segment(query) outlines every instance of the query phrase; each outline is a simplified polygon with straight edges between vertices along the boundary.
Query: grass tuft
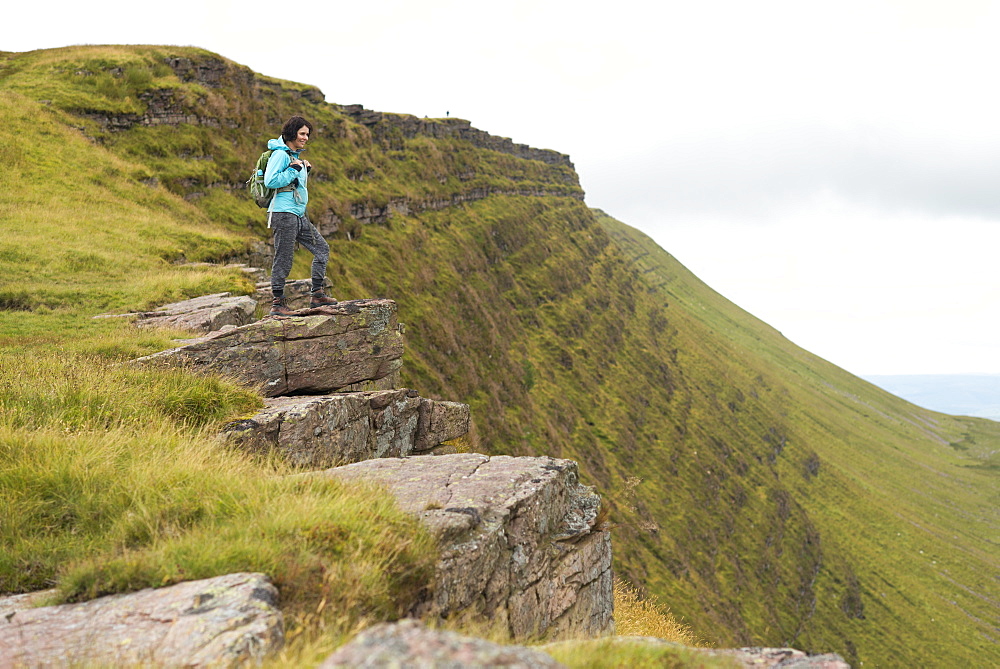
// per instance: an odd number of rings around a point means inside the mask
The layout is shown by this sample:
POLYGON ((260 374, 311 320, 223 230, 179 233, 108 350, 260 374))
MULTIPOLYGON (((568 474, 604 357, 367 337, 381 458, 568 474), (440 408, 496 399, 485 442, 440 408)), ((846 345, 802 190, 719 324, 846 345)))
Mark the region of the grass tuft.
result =
POLYGON ((620 636, 636 636, 653 637, 688 646, 699 646, 704 645, 689 626, 677 620, 668 607, 653 598, 643 598, 637 589, 621 578, 615 577, 613 587, 616 634, 620 636))

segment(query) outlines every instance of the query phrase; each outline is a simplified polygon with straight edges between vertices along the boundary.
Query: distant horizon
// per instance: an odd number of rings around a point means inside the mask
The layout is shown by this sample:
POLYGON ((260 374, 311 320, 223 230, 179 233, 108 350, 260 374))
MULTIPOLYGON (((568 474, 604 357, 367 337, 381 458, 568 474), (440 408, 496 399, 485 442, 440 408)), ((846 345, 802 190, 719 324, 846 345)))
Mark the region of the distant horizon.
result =
POLYGON ((860 374, 859 377, 867 379, 874 378, 887 377, 1000 377, 1000 372, 996 373, 992 372, 973 372, 969 373, 916 373, 894 374, 860 374))
POLYGON ((966 374, 909 374, 887 375, 860 375, 861 378, 899 397, 924 408, 953 415, 965 415, 1000 421, 1000 374, 982 373, 966 374))

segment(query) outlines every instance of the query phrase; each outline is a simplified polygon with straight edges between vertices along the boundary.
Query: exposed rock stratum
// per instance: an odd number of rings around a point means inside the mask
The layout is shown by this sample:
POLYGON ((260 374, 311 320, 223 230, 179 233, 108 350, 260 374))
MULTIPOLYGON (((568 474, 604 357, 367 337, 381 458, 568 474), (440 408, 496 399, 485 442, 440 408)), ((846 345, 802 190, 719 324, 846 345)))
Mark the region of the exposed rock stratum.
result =
POLYGON ((328 467, 375 458, 400 457, 428 452, 443 442, 461 437, 469 431, 469 405, 421 398, 416 391, 405 389, 342 393, 320 396, 300 396, 268 398, 264 409, 252 417, 230 423, 224 430, 229 443, 249 451, 264 453, 276 452, 297 466, 313 468, 328 467))
POLYGON ((502 627, 515 639, 544 634, 554 638, 577 635, 598 636, 613 632, 613 607, 610 533, 597 524, 600 499, 591 488, 579 484, 576 462, 548 457, 487 456, 478 454, 454 454, 431 457, 371 460, 324 471, 320 475, 347 481, 360 479, 384 484, 403 510, 418 517, 437 538, 443 554, 437 564, 432 597, 414 606, 413 614, 447 617, 461 612, 474 612, 502 627))
POLYGON ((360 382, 380 380, 393 374, 402 366, 403 341, 397 322, 395 301, 379 299, 341 302, 335 306, 303 310, 289 318, 268 318, 244 326, 216 332, 186 342, 181 346, 137 359, 136 364, 177 366, 221 374, 256 388, 269 397, 299 393, 323 393, 339 390, 360 382))

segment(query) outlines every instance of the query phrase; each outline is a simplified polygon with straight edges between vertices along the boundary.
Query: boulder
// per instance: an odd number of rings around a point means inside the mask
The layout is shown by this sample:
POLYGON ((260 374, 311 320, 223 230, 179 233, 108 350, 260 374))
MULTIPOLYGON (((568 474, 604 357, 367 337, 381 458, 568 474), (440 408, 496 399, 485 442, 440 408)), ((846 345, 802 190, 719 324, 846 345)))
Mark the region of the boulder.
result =
POLYGON ((436 537, 442 550, 430 597, 413 605, 411 611, 415 616, 467 613, 494 622, 516 640, 542 635, 557 638, 573 635, 597 636, 613 632, 611 553, 610 534, 597 523, 600 499, 591 488, 579 485, 576 462, 548 457, 521 457, 458 454, 433 457, 370 460, 316 473, 339 480, 365 480, 384 484, 403 510, 420 518, 436 537))
POLYGON ((481 639, 462 636, 451 631, 429 629, 416 620, 408 619, 399 622, 378 624, 364 631, 332 654, 320 665, 320 669, 332 669, 340 667, 360 668, 391 667, 436 667, 440 668, 487 667, 503 667, 512 669, 557 668, 564 666, 543 652, 521 646, 505 646, 481 639))
POLYGON ((168 304, 152 311, 121 314, 102 314, 99 318, 122 317, 134 318, 136 326, 149 328, 156 327, 183 329, 206 333, 221 329, 227 326, 240 326, 252 323, 259 303, 253 298, 248 296, 233 296, 227 292, 202 296, 179 302, 168 304))
POLYGON ((735 649, 698 649, 702 652, 719 657, 730 657, 734 659, 747 669, 851 669, 849 664, 839 655, 834 653, 815 655, 810 655, 800 650, 789 648, 773 648, 748 647, 735 649))
POLYGON ((301 310, 295 316, 284 318, 269 317, 249 325, 212 333, 204 337, 186 341, 183 346, 136 359, 135 364, 180 366, 222 374, 245 384, 259 388, 266 397, 300 393, 326 393, 368 380, 378 380, 393 374, 402 366, 403 340, 397 323, 395 302, 388 300, 354 300, 329 307, 301 310))
POLYGON ((432 450, 442 443, 465 435, 469 432, 470 424, 470 410, 469 405, 455 402, 425 399, 421 399, 418 423, 413 450, 418 453, 432 450))
POLYGON ((253 417, 231 423, 223 429, 227 441, 241 448, 256 452, 276 451, 297 466, 319 468, 376 458, 399 457, 430 450, 442 442, 462 436, 469 431, 469 405, 420 398, 414 390, 399 389, 385 391, 341 393, 322 396, 277 397, 265 400, 265 408, 253 417))
POLYGON ((241 666, 248 662, 256 662, 282 646, 284 638, 283 618, 277 607, 278 592, 264 575, 242 573, 183 583, 174 586, 105 597, 82 603, 31 608, 31 597, 0 603, 0 667, 143 665, 148 666, 241 666))
POLYGON ((564 650, 597 654, 611 647, 621 645, 645 647, 650 649, 665 648, 682 650, 689 654, 694 653, 720 658, 726 665, 746 669, 851 669, 849 665, 837 654, 809 655, 802 651, 790 648, 773 648, 751 647, 732 649, 722 649, 686 646, 654 637, 632 636, 616 636, 601 640, 585 640, 561 641, 538 646, 538 650, 552 653, 557 656, 564 650))

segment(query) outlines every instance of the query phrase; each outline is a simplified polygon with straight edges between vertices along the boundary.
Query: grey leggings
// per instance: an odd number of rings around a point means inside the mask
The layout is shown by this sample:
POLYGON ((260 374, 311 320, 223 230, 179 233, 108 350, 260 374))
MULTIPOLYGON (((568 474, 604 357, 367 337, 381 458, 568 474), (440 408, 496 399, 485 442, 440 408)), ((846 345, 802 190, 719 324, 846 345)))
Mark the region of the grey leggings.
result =
POLYGON ((311 272, 312 290, 317 291, 323 288, 329 256, 329 245, 316 228, 307 218, 284 212, 273 212, 271 216, 271 228, 273 229, 274 251, 271 280, 272 293, 276 297, 283 296, 285 282, 292 267, 296 241, 313 254, 311 272))

